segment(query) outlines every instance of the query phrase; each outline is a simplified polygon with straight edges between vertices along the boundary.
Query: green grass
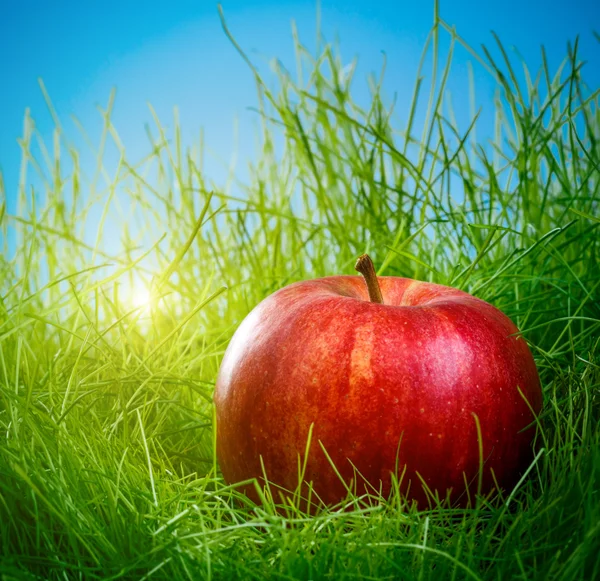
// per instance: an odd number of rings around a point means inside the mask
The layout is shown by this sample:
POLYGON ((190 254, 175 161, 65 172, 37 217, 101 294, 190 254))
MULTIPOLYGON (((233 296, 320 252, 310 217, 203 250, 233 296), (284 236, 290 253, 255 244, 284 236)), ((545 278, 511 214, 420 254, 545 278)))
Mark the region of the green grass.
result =
POLYGON ((248 183, 208 184, 205 180, 202 146, 183 148, 177 118, 170 133, 156 119, 145 159, 130 161, 111 121, 112 100, 102 113, 106 124, 100 140, 86 152, 73 146, 58 121, 53 142, 43 145, 29 116, 25 121, 19 207, 15 216, 1 211, 3 253, 0 257, 0 572, 3 579, 573 579, 600 579, 600 193, 600 115, 598 91, 585 85, 575 44, 559 71, 528 72, 496 46, 501 61, 473 52, 475 67, 484 67, 496 81, 494 142, 477 142, 471 125, 457 126, 445 86, 452 60, 440 52, 441 35, 458 51, 464 42, 437 16, 425 52, 433 56, 433 71, 421 71, 410 111, 393 111, 374 80, 371 104, 365 111, 354 103, 351 79, 342 77, 339 52, 326 44, 315 58, 297 42, 298 72, 293 77, 280 69, 271 89, 257 77, 261 125, 248 183), (214 455, 212 393, 220 359, 235 327, 259 300, 291 281, 352 271, 355 256, 367 250, 382 272, 457 286, 497 305, 518 324, 533 349, 545 394, 534 465, 516 490, 467 510, 440 507, 419 512, 396 496, 369 505, 356 498, 311 517, 291 508, 276 510, 272 499, 257 507, 221 479, 214 455), (151 311, 134 306, 130 289, 152 285, 151 311), (83 159, 91 154, 97 161, 85 176, 83 159))

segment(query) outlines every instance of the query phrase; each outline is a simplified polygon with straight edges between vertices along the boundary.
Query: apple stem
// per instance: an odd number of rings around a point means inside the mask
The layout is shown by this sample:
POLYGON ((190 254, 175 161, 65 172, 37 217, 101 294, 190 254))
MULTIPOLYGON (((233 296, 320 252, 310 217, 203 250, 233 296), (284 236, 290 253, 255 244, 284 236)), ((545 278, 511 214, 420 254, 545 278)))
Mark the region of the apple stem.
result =
POLYGON ((362 274, 365 280, 371 302, 376 303, 383 304, 383 298, 373 263, 368 254, 363 254, 356 260, 355 269, 362 274))

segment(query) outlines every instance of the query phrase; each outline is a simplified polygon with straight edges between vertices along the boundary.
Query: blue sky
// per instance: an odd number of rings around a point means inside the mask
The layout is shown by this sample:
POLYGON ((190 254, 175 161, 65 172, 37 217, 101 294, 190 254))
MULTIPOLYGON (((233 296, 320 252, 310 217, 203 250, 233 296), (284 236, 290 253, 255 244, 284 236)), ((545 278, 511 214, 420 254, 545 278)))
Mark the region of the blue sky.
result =
MULTIPOLYGON (((21 135, 24 110, 28 106, 43 136, 50 137, 52 124, 36 80, 41 76, 68 133, 76 131, 68 116, 75 114, 95 139, 100 133, 100 118, 95 105, 105 104, 112 86, 117 88, 114 122, 124 143, 134 158, 147 150, 143 125, 151 119, 146 103, 151 101, 166 126, 170 124, 173 106, 179 106, 185 141, 192 142, 204 127, 206 146, 212 153, 206 170, 220 180, 234 147, 234 118, 238 121, 238 147, 242 158, 253 157, 255 114, 248 109, 257 103, 253 77, 221 30, 216 2, 201 0, 172 0, 168 2, 109 0, 102 2, 22 0, 2 3, 0 19, 0 162, 11 210, 16 192, 20 154, 16 139, 21 135)), ((506 0, 497 3, 472 0, 440 1, 440 13, 474 47, 494 44, 490 31, 496 31, 507 47, 515 46, 532 69, 540 65, 540 45, 545 44, 552 70, 566 54, 566 43, 580 34, 580 55, 589 62, 585 76, 594 88, 600 86, 600 45, 591 32, 600 30, 600 3, 592 0, 506 0)), ((414 82, 420 52, 433 19, 433 1, 396 1, 322 0, 321 5, 322 32, 328 41, 338 39, 345 61, 359 56, 358 79, 381 68, 383 50, 388 58, 384 91, 389 97, 398 94, 397 124, 400 128, 414 82)), ((223 0, 222 4, 231 32, 261 70, 268 73, 269 60, 276 57, 294 70, 293 48, 290 23, 295 20, 304 43, 315 46, 316 3, 312 2, 246 2, 223 0)), ((461 99, 462 87, 466 88, 468 53, 457 49, 453 69, 453 81, 459 107, 466 109, 467 98, 461 99)), ((488 103, 493 94, 492 80, 476 68, 477 95, 480 103, 488 103)))

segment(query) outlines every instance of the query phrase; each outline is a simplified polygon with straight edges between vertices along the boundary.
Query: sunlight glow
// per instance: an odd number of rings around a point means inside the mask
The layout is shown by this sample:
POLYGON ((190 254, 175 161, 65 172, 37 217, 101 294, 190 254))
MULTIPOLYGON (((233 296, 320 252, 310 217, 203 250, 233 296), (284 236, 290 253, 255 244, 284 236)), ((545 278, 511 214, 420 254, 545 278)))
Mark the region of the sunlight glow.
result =
POLYGON ((149 311, 151 304, 152 299, 150 291, 147 287, 137 286, 132 290, 131 297, 131 302, 134 307, 139 308, 143 311, 149 311))

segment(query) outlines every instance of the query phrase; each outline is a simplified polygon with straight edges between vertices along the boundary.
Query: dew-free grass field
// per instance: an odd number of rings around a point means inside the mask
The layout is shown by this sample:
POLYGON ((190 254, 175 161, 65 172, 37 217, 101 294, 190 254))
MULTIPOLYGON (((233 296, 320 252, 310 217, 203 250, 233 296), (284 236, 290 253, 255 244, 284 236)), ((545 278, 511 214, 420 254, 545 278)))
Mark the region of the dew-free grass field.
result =
POLYGON ((298 75, 280 71, 276 87, 268 89, 257 77, 262 124, 248 183, 206 184, 200 147, 183 149, 178 126, 166 133, 159 121, 149 131, 148 157, 132 161, 110 120, 111 103, 104 112, 104 133, 86 154, 70 145, 58 122, 53 142, 41 144, 31 119, 26 118, 18 213, 1 213, 3 250, 0 263, 0 571, 3 579, 561 579, 600 579, 600 265, 600 130, 597 88, 586 86, 575 44, 560 69, 525 72, 516 60, 473 52, 475 66, 484 67, 497 84, 494 142, 477 142, 474 123, 459 127, 444 89, 452 63, 437 53, 441 34, 457 48, 463 41, 437 18, 425 51, 434 57, 428 83, 417 82, 411 110, 392 113, 374 82, 370 107, 361 110, 354 102, 351 82, 333 48, 324 45, 315 59, 298 44, 298 75), (533 351, 542 380, 544 399, 533 465, 517 488, 463 510, 442 506, 418 511, 399 498, 353 499, 309 517, 276 496, 257 507, 221 479, 214 453, 212 394, 220 359, 237 323, 265 296, 291 281, 352 271, 355 256, 367 250, 383 272, 458 286, 498 306, 518 324, 533 351), (90 151, 97 161, 84 171, 82 160, 90 151))

